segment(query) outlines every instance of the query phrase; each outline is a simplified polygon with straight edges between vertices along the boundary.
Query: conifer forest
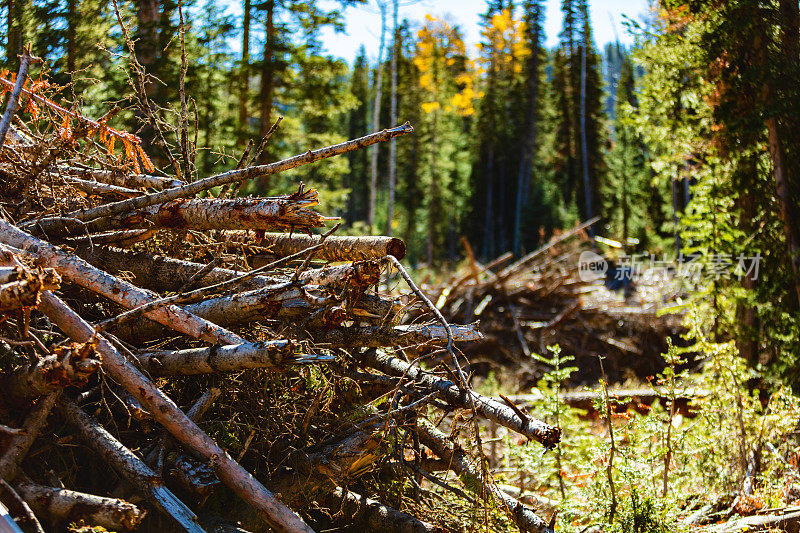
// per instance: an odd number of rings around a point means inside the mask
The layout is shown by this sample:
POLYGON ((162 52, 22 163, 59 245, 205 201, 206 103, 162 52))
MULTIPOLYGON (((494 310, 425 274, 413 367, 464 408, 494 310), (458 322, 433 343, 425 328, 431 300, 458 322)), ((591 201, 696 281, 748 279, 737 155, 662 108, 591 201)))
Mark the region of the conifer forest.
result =
POLYGON ((602 0, 487 0, 469 17, 477 2, 399 0, 7 0, 0 4, 0 333, 0 532, 525 532, 624 533, 800 531, 800 3, 796 0, 641 0, 638 9, 602 0))

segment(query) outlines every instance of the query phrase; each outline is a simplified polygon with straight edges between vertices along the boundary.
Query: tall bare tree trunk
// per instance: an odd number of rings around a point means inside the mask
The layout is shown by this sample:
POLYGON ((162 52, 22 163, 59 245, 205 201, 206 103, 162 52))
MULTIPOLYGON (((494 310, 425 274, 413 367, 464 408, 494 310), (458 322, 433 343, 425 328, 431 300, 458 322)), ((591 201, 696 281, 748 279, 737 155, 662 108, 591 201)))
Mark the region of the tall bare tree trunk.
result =
POLYGON ((800 230, 798 226, 796 199, 791 196, 791 178, 788 169, 780 131, 777 119, 773 116, 766 120, 769 141, 770 155, 772 160, 778 200, 780 205, 780 211, 790 255, 790 261, 794 274, 795 292, 800 303, 800 230))
POLYGON ((77 46, 76 39, 77 13, 77 0, 67 0, 67 71, 71 73, 75 71, 76 67, 76 62, 77 46))
POLYGON ((242 52, 242 57, 239 76, 239 96, 238 119, 239 127, 242 134, 241 143, 245 143, 245 137, 244 133, 248 131, 248 107, 250 52, 250 35, 251 13, 251 0, 244 0, 243 27, 242 52))
POLYGON ((539 59, 540 27, 539 22, 541 15, 541 8, 537 7, 531 23, 535 24, 536 30, 532 37, 531 48, 531 54, 528 60, 528 91, 529 95, 528 126, 527 138, 523 146, 523 151, 521 165, 518 176, 516 205, 513 242, 513 253, 518 256, 521 252, 521 245, 522 209, 528 198, 529 185, 532 169, 533 154, 535 150, 537 111, 539 83, 539 59))
MULTIPOLYGON (((398 30, 398 22, 399 0, 393 0, 393 49, 391 59, 391 88, 390 111, 390 124, 393 125, 397 123, 397 54, 399 53, 398 30)), ((389 183, 387 216, 386 235, 392 235, 392 226, 394 214, 394 209, 396 178, 396 141, 392 139, 389 147, 390 151, 389 160, 389 183)))
MULTIPOLYGON (((135 9, 136 7, 137 29, 136 34, 137 38, 136 49, 136 53, 137 59, 147 73, 152 74, 155 64, 158 51, 158 25, 160 18, 159 0, 136 0, 135 9)), ((155 83, 149 82, 146 87, 146 92, 148 97, 152 97, 155 83)))
MULTIPOLYGON (((373 131, 377 131, 379 127, 379 118, 382 90, 383 57, 385 46, 385 39, 387 12, 388 4, 383 0, 376 0, 381 14, 381 25, 379 51, 377 62, 375 81, 375 96, 373 110, 373 122, 372 127, 373 131)), ((370 192, 368 216, 368 224, 370 228, 374 227, 377 190, 378 156, 378 146, 376 145, 370 148, 371 161, 370 174, 370 192)))
POLYGON ((16 70, 19 64, 17 55, 21 54, 24 37, 24 0, 7 0, 7 41, 6 52, 7 66, 12 70, 16 70))
MULTIPOLYGON (((580 93, 580 130, 583 176, 586 210, 586 218, 590 220, 593 216, 592 207, 593 197, 591 187, 586 128, 586 68, 587 44, 584 39, 581 48, 581 70, 580 93)), ((594 234, 591 226, 587 229, 590 236, 594 234)), ((585 20, 583 24, 588 24, 585 20)))
MULTIPOLYGON (((261 110, 260 117, 260 128, 262 137, 267 134, 271 126, 271 114, 273 105, 274 85, 274 75, 275 71, 274 64, 275 29, 274 24, 274 0, 267 0, 266 5, 266 36, 264 46, 263 60, 260 89, 261 110)), ((261 163, 267 163, 268 157, 265 150, 261 156, 261 163)))

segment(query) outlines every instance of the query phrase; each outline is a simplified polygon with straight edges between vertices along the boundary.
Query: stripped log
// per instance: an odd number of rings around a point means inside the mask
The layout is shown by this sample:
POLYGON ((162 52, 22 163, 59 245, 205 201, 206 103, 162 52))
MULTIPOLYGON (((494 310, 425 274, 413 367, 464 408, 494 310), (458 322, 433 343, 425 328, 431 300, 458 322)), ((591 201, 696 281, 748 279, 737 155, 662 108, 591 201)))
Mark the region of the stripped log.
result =
POLYGON ((59 521, 70 522, 76 522, 81 519, 86 520, 89 524, 103 527, 110 530, 126 530, 131 531, 137 529, 148 512, 133 504, 119 499, 103 497, 65 489, 40 485, 29 480, 20 480, 14 484, 17 491, 20 495, 37 513, 59 521))
MULTIPOLYGON (((377 236, 330 236, 325 241, 325 245, 314 254, 314 258, 332 262, 343 261, 356 261, 366 259, 378 259, 390 254, 400 260, 405 256, 406 246, 403 240, 395 237, 377 236)), ((267 233, 262 236, 241 232, 228 232, 225 239, 231 242, 240 242, 269 248, 268 256, 277 257, 284 257, 305 249, 318 243, 319 237, 299 234, 267 233)))
POLYGON ((144 174, 130 174, 106 170, 74 167, 63 165, 56 167, 60 173, 83 179, 91 179, 108 184, 129 189, 143 189, 148 188, 161 190, 184 186, 184 182, 176 179, 144 174))
POLYGON ((332 510, 332 515, 343 514, 348 521, 347 525, 351 530, 372 531, 379 531, 387 533, 433 533, 446 531, 444 529, 423 521, 407 513, 390 508, 375 500, 370 499, 337 486, 335 489, 323 497, 325 505, 332 510))
MULTIPOLYGON (((198 455, 211 463, 218 477, 246 502, 253 506, 268 523, 280 531, 295 532, 313 532, 304 522, 236 462, 192 421, 156 386, 109 343, 103 337, 99 337, 96 349, 102 356, 103 367, 110 377, 119 383, 138 399, 142 404, 166 430, 198 455)), ((60 300, 50 293, 43 293, 40 310, 46 315, 63 331, 75 341, 84 342, 95 335, 94 329, 60 300)))
POLYGON ((301 355, 297 353, 299 345, 287 340, 272 340, 270 341, 172 351, 160 351, 147 353, 140 357, 142 363, 151 375, 158 376, 193 375, 220 372, 224 373, 235 372, 250 369, 262 369, 281 370, 292 364, 324 362, 333 358, 328 356, 301 355))
POLYGON ((188 532, 203 533, 196 515, 168 489, 164 485, 160 478, 140 459, 103 428, 71 400, 63 398, 58 407, 58 411, 80 434, 83 440, 110 465, 124 479, 132 485, 153 505, 168 516, 172 518, 188 532))
POLYGON ((60 390, 43 397, 39 398, 34 406, 30 411, 22 427, 23 432, 13 435, 8 441, 4 452, 0 459, 0 479, 11 482, 19 472, 20 464, 45 425, 49 414, 61 396, 60 390))
MULTIPOLYGON (((409 378, 428 391, 438 390, 442 393, 441 397, 453 404, 460 407, 469 408, 470 404, 465 392, 460 391, 458 387, 452 382, 436 376, 393 356, 380 352, 373 348, 363 353, 360 360, 363 364, 390 375, 409 378)), ((547 448, 551 448, 560 441, 561 429, 545 423, 526 415, 522 417, 512 408, 492 398, 470 391, 473 398, 475 409, 484 417, 540 443, 547 448)))
POLYGON ((53 354, 40 359, 34 364, 25 365, 11 373, 5 374, 0 378, 0 386, 6 394, 17 399, 30 398, 50 393, 62 388, 70 386, 84 386, 89 378, 100 366, 100 361, 95 355, 93 343, 74 343, 69 345, 56 347, 53 354))
MULTIPOLYGON (((347 327, 341 328, 314 330, 309 332, 315 342, 326 347, 370 347, 375 348, 387 346, 404 346, 434 342, 443 342, 447 340, 446 332, 440 324, 412 324, 392 327, 378 326, 347 327)), ((483 336, 479 329, 479 322, 466 325, 450 325, 454 342, 470 342, 482 340, 483 336)))
MULTIPOLYGON (((73 254, 64 252, 52 245, 30 235, 3 221, 0 221, 0 241, 14 247, 24 249, 55 270, 67 280, 99 294, 129 309, 143 305, 157 299, 155 295, 97 269, 73 254)), ((240 337, 211 322, 197 317, 174 305, 165 305, 148 312, 145 316, 168 327, 192 337, 211 342, 223 342, 227 344, 235 344, 243 341, 240 337)))
POLYGON ((418 418, 416 427, 421 443, 448 464, 450 469, 459 476, 467 489, 481 497, 491 495, 498 505, 508 511, 521 531, 530 532, 545 532, 552 531, 544 521, 535 511, 500 489, 490 480, 484 479, 478 467, 473 464, 473 460, 459 447, 455 445, 448 437, 427 420, 418 418))

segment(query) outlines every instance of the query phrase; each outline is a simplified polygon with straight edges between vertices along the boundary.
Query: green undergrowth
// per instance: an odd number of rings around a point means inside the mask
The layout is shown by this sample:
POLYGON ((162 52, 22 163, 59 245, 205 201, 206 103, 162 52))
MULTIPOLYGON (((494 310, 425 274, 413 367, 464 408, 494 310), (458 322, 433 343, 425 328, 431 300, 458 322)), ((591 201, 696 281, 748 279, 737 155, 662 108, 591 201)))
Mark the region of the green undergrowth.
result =
MULTIPOLYGON (((563 429, 562 441, 555 449, 544 451, 538 444, 525 442, 517 434, 502 434, 501 453, 496 452, 494 480, 502 486, 525 487, 521 498, 544 497, 556 503, 556 531, 588 531, 654 533, 691 530, 684 520, 697 509, 715 503, 709 522, 716 522, 766 509, 796 504, 788 495, 790 486, 798 481, 798 454, 800 399, 784 386, 768 383, 739 357, 733 342, 711 342, 701 312, 690 308, 686 320, 695 353, 701 353, 703 363, 693 372, 679 370, 687 349, 671 346, 665 357, 667 368, 649 381, 662 397, 651 405, 618 403, 612 395, 608 404, 605 399, 606 387, 601 379, 593 389, 598 397, 591 410, 570 407, 558 399, 561 386, 574 371, 571 358, 553 346, 546 358, 551 369, 536 387, 543 397, 529 406, 529 413, 563 429)), ((489 378, 481 385, 485 393, 496 393, 497 381, 489 378)))

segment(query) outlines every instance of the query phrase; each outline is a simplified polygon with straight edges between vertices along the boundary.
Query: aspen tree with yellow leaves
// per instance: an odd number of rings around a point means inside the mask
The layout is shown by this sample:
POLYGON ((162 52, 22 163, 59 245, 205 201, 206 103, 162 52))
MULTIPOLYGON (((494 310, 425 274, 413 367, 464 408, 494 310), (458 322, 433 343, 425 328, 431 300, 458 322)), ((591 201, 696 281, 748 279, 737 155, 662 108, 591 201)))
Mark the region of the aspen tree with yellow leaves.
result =
POLYGON ((467 179, 469 164, 469 149, 464 132, 470 117, 475 114, 474 101, 479 95, 474 87, 475 65, 467 56, 465 46, 459 31, 444 21, 428 15, 424 27, 417 33, 418 40, 413 62, 419 73, 422 115, 416 129, 422 138, 420 158, 420 176, 426 187, 424 202, 428 235, 427 244, 427 260, 430 265, 440 258, 441 250, 447 247, 453 248, 466 206, 465 201, 469 196, 467 179))

